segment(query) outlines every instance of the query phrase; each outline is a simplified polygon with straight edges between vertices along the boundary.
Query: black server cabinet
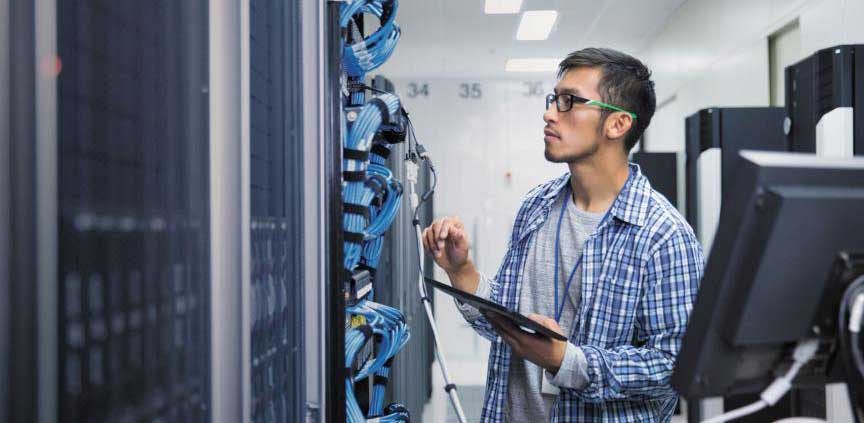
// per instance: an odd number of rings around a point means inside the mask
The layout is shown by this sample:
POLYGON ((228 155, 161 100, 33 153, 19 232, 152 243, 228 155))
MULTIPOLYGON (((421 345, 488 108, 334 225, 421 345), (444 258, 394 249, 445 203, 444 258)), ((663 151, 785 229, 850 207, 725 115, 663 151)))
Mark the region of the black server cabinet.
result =
POLYGON ((327 205, 324 228, 327 235, 324 257, 327 266, 323 281, 324 285, 324 312, 325 316, 324 335, 326 339, 325 355, 323 359, 326 392, 324 401, 327 406, 325 421, 329 423, 344 422, 346 418, 345 363, 345 353, 344 342, 345 335, 346 275, 343 264, 343 251, 344 239, 342 229, 343 208, 342 195, 342 134, 341 63, 343 45, 339 20, 341 3, 331 1, 326 7, 325 27, 326 47, 326 75, 324 99, 324 113, 323 162, 324 196, 327 205))
MULTIPOLYGON (((400 209, 385 237, 382 253, 374 284, 376 301, 396 308, 403 312, 411 332, 411 339, 407 346, 394 358, 385 403, 396 402, 404 404, 417 420, 431 394, 431 368, 434 358, 433 337, 417 287, 421 258, 424 262, 425 276, 432 277, 434 262, 423 252, 418 253, 413 217, 414 210, 410 206, 405 164, 407 144, 394 144, 386 166, 393 171, 394 178, 405 183, 405 195, 400 209)), ((416 190, 419 197, 431 187, 431 172, 427 162, 420 161, 416 190)), ((422 204, 418 216, 421 227, 426 227, 433 218, 433 197, 422 204)))
POLYGON ((665 196, 670 203, 677 208, 678 204, 678 168, 677 153, 673 152, 647 152, 641 151, 632 154, 632 162, 638 164, 642 173, 647 177, 653 188, 665 196))
POLYGON ((2 328, 9 342, 5 350, 1 383, 6 386, 0 390, 4 395, 2 414, 0 420, 17 423, 33 422, 37 420, 38 376, 37 287, 37 256, 35 204, 36 200, 36 162, 35 41, 35 7, 32 1, 24 0, 7 1, 9 27, 2 30, 7 31, 8 55, 4 59, 8 65, 8 79, 0 89, 5 90, 1 95, 8 95, 7 133, 0 134, 0 143, 8 147, 7 168, 0 168, 0 183, 4 183, 9 202, 0 206, 9 211, 4 226, 9 229, 5 235, 9 257, 6 266, 8 274, 0 275, 2 313, 6 319, 2 328))
POLYGON ((250 5, 250 127, 251 279, 250 293, 251 313, 251 419, 252 423, 303 421, 305 416, 303 389, 303 297, 302 280, 303 206, 302 89, 299 3, 276 0, 251 0, 250 5))
POLYGON ((816 125, 825 115, 838 108, 853 108, 853 151, 855 155, 864 155, 864 45, 841 45, 820 50, 797 63, 785 68, 785 96, 787 121, 784 125, 791 151, 808 152, 816 152, 816 125))
POLYGON ((693 228, 695 233, 699 234, 698 221, 698 198, 699 194, 698 161, 700 155, 708 149, 721 148, 721 198, 725 197, 734 184, 734 176, 739 162, 738 152, 743 149, 774 151, 788 151, 782 128, 784 116, 784 108, 774 107, 737 107, 735 108, 713 108, 703 109, 686 118, 685 159, 685 190, 686 218, 693 228))
POLYGON ((208 9, 206 1, 57 1, 57 61, 50 66, 58 75, 58 262, 58 419, 65 422, 126 422, 149 421, 198 422, 209 420, 210 379, 208 95, 208 9))

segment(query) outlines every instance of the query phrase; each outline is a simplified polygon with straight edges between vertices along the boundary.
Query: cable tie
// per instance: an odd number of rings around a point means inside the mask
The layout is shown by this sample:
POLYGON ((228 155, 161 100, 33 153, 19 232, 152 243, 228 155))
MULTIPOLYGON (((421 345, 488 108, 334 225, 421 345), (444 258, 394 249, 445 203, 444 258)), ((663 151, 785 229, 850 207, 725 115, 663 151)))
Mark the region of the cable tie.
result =
POLYGON ((344 231, 344 241, 355 244, 362 244, 365 240, 364 234, 355 232, 344 231))
POLYGON ((343 171, 343 179, 347 182, 361 182, 366 180, 366 171, 343 171))
MULTIPOLYGON (((385 159, 386 159, 390 156, 391 152, 391 150, 385 146, 381 144, 374 144, 371 149, 371 153, 375 154, 385 159)), ((376 140, 378 137, 378 135, 376 135, 376 140)))
POLYGON ((348 203, 343 203, 343 212, 345 213, 359 215, 363 217, 368 222, 370 219, 370 212, 368 207, 356 204, 348 203))
POLYGON ((361 150, 350 149, 348 148, 343 148, 343 158, 352 160, 363 161, 368 161, 369 157, 369 152, 361 150))

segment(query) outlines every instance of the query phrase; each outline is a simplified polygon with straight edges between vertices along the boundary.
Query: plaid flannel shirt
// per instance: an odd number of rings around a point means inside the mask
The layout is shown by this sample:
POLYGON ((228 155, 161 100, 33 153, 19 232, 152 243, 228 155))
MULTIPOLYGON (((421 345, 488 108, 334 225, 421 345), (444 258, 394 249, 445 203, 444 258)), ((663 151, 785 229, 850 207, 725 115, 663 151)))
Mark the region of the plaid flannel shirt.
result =
MULTIPOLYGON (((581 348, 587 360, 590 383, 583 389, 562 389, 551 415, 552 422, 658 422, 671 420, 678 398, 670 384, 670 378, 703 273, 704 260, 701 248, 690 227, 673 206, 660 194, 654 190, 635 164, 631 164, 627 181, 594 233, 585 242, 582 255, 582 294, 570 342, 581 348)), ((490 280, 492 301, 517 311, 525 264, 530 246, 539 228, 548 217, 553 201, 570 180, 568 173, 537 187, 528 193, 517 215, 507 251, 496 277, 490 280)), ((486 422, 503 422, 512 350, 494 331, 483 317, 471 323, 477 332, 492 342, 490 353, 485 400, 481 421, 486 422)))

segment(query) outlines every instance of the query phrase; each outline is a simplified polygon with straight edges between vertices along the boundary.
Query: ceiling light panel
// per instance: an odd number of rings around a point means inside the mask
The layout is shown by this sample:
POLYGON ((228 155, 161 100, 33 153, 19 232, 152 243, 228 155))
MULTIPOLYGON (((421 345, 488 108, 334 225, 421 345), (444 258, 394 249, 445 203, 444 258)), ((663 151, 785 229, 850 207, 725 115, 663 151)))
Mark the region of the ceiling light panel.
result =
POLYGON ((544 10, 540 11, 527 11, 522 14, 516 37, 517 40, 546 40, 549 36, 558 17, 558 12, 554 10, 544 10))
POLYGON ((486 0, 485 5, 485 14, 516 14, 521 10, 522 0, 486 0))

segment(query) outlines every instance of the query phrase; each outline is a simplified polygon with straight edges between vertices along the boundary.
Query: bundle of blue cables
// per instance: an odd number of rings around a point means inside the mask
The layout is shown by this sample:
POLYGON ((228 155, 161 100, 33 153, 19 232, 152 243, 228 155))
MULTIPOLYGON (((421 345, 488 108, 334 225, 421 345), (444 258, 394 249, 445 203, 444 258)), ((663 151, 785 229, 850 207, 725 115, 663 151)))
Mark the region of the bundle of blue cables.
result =
MULTIPOLYGON (((398 97, 386 93, 365 102, 364 90, 351 90, 349 105, 362 105, 349 129, 343 126, 344 171, 343 202, 345 206, 343 224, 345 238, 343 267, 352 272, 361 264, 372 269, 377 269, 383 244, 383 235, 395 218, 401 204, 403 190, 401 184, 386 166, 384 157, 370 151, 376 135, 383 125, 393 120, 401 109, 398 97)), ((345 309, 348 316, 363 316, 368 323, 346 331, 345 348, 346 369, 353 369, 357 357, 371 339, 375 342, 375 356, 365 361, 354 375, 350 373, 346 379, 347 418, 349 422, 405 422, 411 419, 407 409, 398 403, 383 407, 387 379, 393 358, 407 343, 410 336, 403 314, 396 309, 372 302, 371 291, 367 299, 345 309), (371 377, 374 381, 368 411, 369 421, 363 414, 354 394, 354 383, 371 377)), ((362 84, 367 73, 379 67, 390 57, 402 33, 395 21, 398 0, 354 0, 344 2, 340 11, 340 25, 346 37, 342 59, 345 76, 349 84, 362 84), (378 18, 379 26, 377 30, 364 38, 350 23, 354 18, 367 13, 378 18)))
POLYGON ((401 204, 402 194, 402 185, 398 180, 394 179, 392 171, 381 164, 371 163, 367 169, 367 174, 371 177, 384 182, 382 189, 383 195, 379 206, 370 207, 371 215, 369 225, 365 231, 369 239, 363 244, 362 261, 368 268, 377 269, 383 245, 383 235, 395 218, 401 204))
POLYGON ((398 7, 398 0, 354 0, 356 1, 343 3, 342 9, 340 13, 340 25, 343 31, 347 31, 350 20, 357 14, 367 13, 375 16, 379 19, 380 25, 376 31, 364 39, 345 45, 342 60, 345 71, 349 77, 358 77, 362 79, 366 74, 382 65, 391 55, 401 35, 401 30, 395 22, 395 18, 398 7))
POLYGON ((358 354, 370 339, 374 338, 376 345, 376 355, 366 360, 360 367, 358 372, 353 375, 349 373, 346 378, 346 394, 347 418, 349 422, 367 422, 361 410, 353 391, 355 383, 374 375, 375 382, 367 414, 374 419, 368 421, 393 422, 408 421, 409 416, 406 410, 389 407, 391 412, 387 413, 383 406, 386 383, 393 357, 406 345, 410 337, 410 332, 401 312, 397 309, 369 301, 364 300, 346 309, 347 314, 365 317, 367 323, 351 329, 346 333, 345 348, 345 364, 348 369, 353 368, 358 354))
MULTIPOLYGON (((363 243, 380 237, 390 224, 401 203, 401 186, 393 180, 392 172, 381 164, 370 164, 365 160, 346 157, 343 162, 343 170, 348 175, 360 175, 350 179, 348 177, 343 187, 343 203, 357 209, 347 209, 343 221, 343 229, 346 233, 346 240, 344 248, 344 269, 351 271, 359 264, 363 253, 363 243), (370 209, 377 196, 381 204, 374 212, 370 209), (354 234, 351 240, 349 234, 354 234), (368 210, 368 217, 364 214, 368 210)), ((398 96, 390 94, 383 94, 366 103, 361 109, 352 127, 347 132, 343 146, 346 151, 365 153, 370 151, 375 134, 385 120, 389 121, 391 116, 395 116, 400 108, 398 96)), ((377 257, 373 248, 369 253, 377 265, 377 257)), ((380 245, 377 252, 380 256, 380 245)))

